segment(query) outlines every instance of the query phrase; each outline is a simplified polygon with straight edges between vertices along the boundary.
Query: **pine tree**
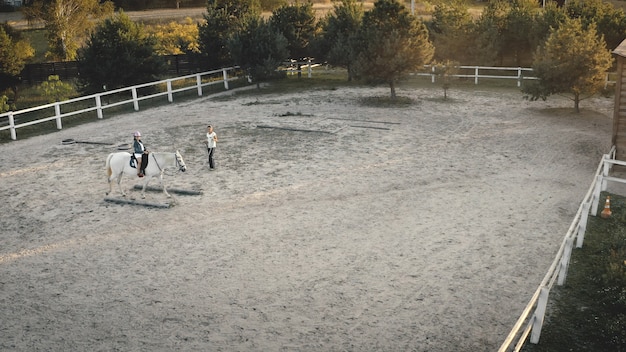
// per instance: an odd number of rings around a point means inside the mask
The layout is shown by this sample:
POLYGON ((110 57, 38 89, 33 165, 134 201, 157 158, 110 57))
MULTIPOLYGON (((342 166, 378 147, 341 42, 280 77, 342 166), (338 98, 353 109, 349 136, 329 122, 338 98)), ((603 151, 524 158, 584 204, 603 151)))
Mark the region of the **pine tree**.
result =
POLYGON ((89 38, 87 45, 79 50, 78 57, 78 62, 80 73, 80 79, 84 86, 84 91, 89 92, 101 91, 105 86, 107 90, 123 87, 131 86, 156 80, 164 68, 164 64, 155 53, 156 39, 146 34, 142 26, 131 21, 125 13, 121 12, 116 17, 106 20, 96 28, 89 38))
POLYGON ((309 2, 305 4, 295 4, 285 5, 275 10, 269 20, 270 24, 275 28, 280 31, 287 40, 288 44, 288 55, 285 59, 289 58, 298 60, 311 56, 310 44, 316 34, 318 28, 314 11, 312 7, 312 3, 309 2))
POLYGON ((230 39, 228 45, 229 49, 233 56, 234 62, 242 68, 259 87, 262 80, 276 77, 278 74, 277 68, 288 55, 286 38, 266 21, 258 17, 250 19, 246 29, 234 34, 230 39))
POLYGON ((228 47, 228 42, 231 36, 244 29, 246 24, 251 20, 260 16, 260 4, 258 0, 243 0, 239 1, 231 0, 209 0, 207 4, 207 14, 204 15, 205 22, 199 25, 199 40, 200 51, 208 63, 208 68, 218 68, 233 64, 233 60, 228 47))
POLYGON ((355 71, 359 76, 373 83, 385 83, 389 85, 391 92, 391 98, 396 98, 395 84, 409 72, 419 70, 432 59, 434 52, 434 48, 428 37, 428 32, 425 25, 410 14, 408 10, 396 0, 378 0, 374 5, 373 9, 365 13, 361 27, 352 45, 358 54, 354 65, 355 71))
POLYGON ((592 27, 585 31, 579 19, 568 19, 557 29, 552 31, 544 44, 539 48, 535 54, 533 65, 534 75, 538 77, 538 81, 529 83, 523 88, 523 92, 527 94, 526 98, 533 100, 541 99, 546 100, 551 94, 563 94, 571 97, 574 102, 575 111, 579 113, 579 105, 580 101, 593 95, 603 88, 606 73, 612 64, 612 57, 610 51, 606 49, 604 39, 598 36, 596 30, 592 27))
POLYGON ((323 20, 321 25, 322 31, 316 42, 319 58, 321 60, 327 61, 329 64, 347 68, 349 81, 353 79, 352 70, 352 63, 355 58, 355 54, 350 45, 352 38, 357 32, 361 24, 364 12, 363 5, 355 0, 342 0, 341 2, 334 5, 334 11, 328 14, 323 20))

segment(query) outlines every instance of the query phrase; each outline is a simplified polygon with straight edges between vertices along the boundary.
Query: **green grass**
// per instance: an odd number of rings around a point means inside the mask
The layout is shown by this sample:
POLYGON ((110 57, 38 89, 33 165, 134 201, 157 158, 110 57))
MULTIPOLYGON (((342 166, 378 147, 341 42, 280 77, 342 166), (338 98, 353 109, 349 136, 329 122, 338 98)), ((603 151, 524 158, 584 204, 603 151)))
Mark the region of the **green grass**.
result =
MULTIPOLYGON (((617 352, 626 350, 626 198, 611 193, 611 204, 612 216, 608 219, 590 216, 584 243, 582 248, 573 251, 566 282, 563 286, 556 286, 551 290, 549 307, 538 345, 527 343, 522 351, 529 352, 554 352, 587 351, 591 352, 606 351, 617 352)), ((603 209, 604 201, 607 194, 602 194, 599 210, 603 209)))
POLYGON ((28 63, 41 63, 46 62, 45 54, 48 49, 48 45, 46 36, 47 32, 45 29, 28 29, 21 32, 24 37, 28 39, 31 45, 35 51, 35 56, 28 63))

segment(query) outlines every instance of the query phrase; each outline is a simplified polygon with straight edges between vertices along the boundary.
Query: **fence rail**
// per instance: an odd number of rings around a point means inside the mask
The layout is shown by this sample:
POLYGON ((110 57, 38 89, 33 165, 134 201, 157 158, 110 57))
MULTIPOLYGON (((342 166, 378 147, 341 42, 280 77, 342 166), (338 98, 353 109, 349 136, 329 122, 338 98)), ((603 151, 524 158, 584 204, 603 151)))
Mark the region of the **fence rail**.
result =
POLYGON ((49 121, 56 120, 57 129, 62 129, 62 119, 71 116, 96 111, 97 118, 102 119, 104 110, 117 106, 132 103, 135 111, 139 111, 139 101, 166 95, 169 102, 173 102, 174 93, 197 89, 198 96, 202 96, 204 87, 223 83, 224 89, 229 90, 229 82, 241 78, 236 76, 229 76, 229 72, 234 72, 239 67, 232 67, 199 73, 118 89, 80 97, 68 100, 0 114, 0 122, 5 126, 0 126, 0 131, 10 130, 11 139, 16 141, 17 137, 16 129, 49 121), (32 112, 41 111, 45 114, 45 110, 54 110, 54 114, 43 118, 17 123, 20 117, 32 112), (68 111, 61 111, 65 108, 70 109, 71 105, 78 102, 86 102, 90 107, 68 111), (166 89, 155 93, 140 95, 139 91, 155 88, 164 84, 166 89), (130 97, 112 103, 107 102, 108 98, 121 96, 125 94, 130 97), (8 118, 8 124, 4 125, 4 118, 8 118), (174 83, 180 84, 174 89, 174 83))
MULTIPOLYGON (((220 81, 224 83, 226 89, 228 89, 228 81, 240 78, 241 77, 229 78, 227 72, 237 69, 239 67, 233 67, 192 74, 179 77, 111 91, 104 92, 88 96, 80 97, 61 102, 0 114, 0 131, 11 129, 11 139, 16 140, 16 128, 23 127, 56 119, 57 129, 62 129, 62 118, 96 110, 98 118, 102 118, 104 109, 133 102, 135 110, 139 109, 139 101, 164 95, 168 95, 168 101, 173 102, 172 94, 186 90, 198 89, 198 96, 202 96, 202 87, 218 83, 214 81, 203 83, 207 76, 223 73, 223 77, 220 81), (16 117, 23 116, 27 113, 35 111, 40 111, 54 108, 54 114, 41 119, 24 122, 16 124, 16 117), (61 107, 69 108, 69 104, 91 100, 95 100, 95 105, 87 108, 61 113, 61 107), (166 83, 167 91, 139 96, 138 90, 155 86, 166 83), (113 103, 102 103, 103 99, 120 93, 131 92, 132 98, 113 103), (172 83, 183 81, 195 78, 195 84, 181 88, 173 89, 172 83), (2 120, 8 116, 8 122, 2 120)), ((538 79, 528 74, 532 72, 532 68, 512 67, 456 66, 457 72, 450 77, 467 78, 473 78, 475 84, 479 84, 480 79, 501 79, 516 80, 518 88, 524 80, 538 79)), ((296 73, 300 76, 304 71, 310 79, 314 68, 322 65, 309 60, 301 62, 286 62, 284 70, 291 74, 296 73)), ((179 55, 171 57, 169 62, 172 72, 181 72, 181 70, 192 70, 199 64, 190 58, 179 55)), ((438 76, 434 66, 426 65, 425 70, 431 72, 420 72, 410 74, 417 76, 431 76, 431 82, 435 83, 438 76)), ((605 87, 609 84, 615 82, 609 80, 611 73, 607 73, 605 87)), ((71 65, 67 67, 63 66, 63 70, 72 71, 71 65)), ((52 69, 62 69, 53 65, 52 69)))
MULTIPOLYGON (((473 78, 475 84, 479 84, 479 79, 485 78, 500 79, 512 79, 517 81, 517 85, 519 88, 524 80, 536 80, 537 78, 531 75, 526 75, 526 73, 532 73, 533 69, 532 68, 512 67, 494 67, 472 66, 455 66, 458 73, 450 74, 449 77, 466 78, 473 78), (485 71, 500 73, 500 75, 492 74, 484 74, 485 71)), ((413 75, 422 76, 430 76, 432 84, 436 82, 436 79, 439 75, 435 72, 437 67, 429 65, 424 65, 425 69, 432 72, 424 72, 416 73, 413 75)))
MULTIPOLYGON (((531 68, 513 67, 496 67, 474 66, 457 66, 458 73, 450 74, 449 77, 464 78, 473 78, 475 85, 479 84, 479 79, 508 79, 517 81, 517 86, 520 88, 524 80, 537 80, 538 78, 532 75, 533 69, 531 68), (486 74, 485 71, 490 72, 496 72, 491 74, 486 74), (495 73, 500 73, 499 75, 495 73)), ((435 66, 425 65, 425 69, 432 72, 421 72, 415 73, 412 75, 421 76, 430 76, 432 84, 436 82, 436 78, 440 76, 435 72, 436 68, 435 66)), ((615 80, 610 79, 616 74, 612 72, 607 72, 605 78, 605 88, 611 84, 615 84, 615 80)))
POLYGON ((575 240, 576 249, 582 247, 589 214, 596 217, 601 192, 607 189, 607 181, 626 183, 626 180, 607 176, 614 164, 626 166, 626 162, 615 161, 615 146, 613 146, 608 154, 604 155, 598 166, 592 183, 579 207, 577 212, 547 273, 498 351, 501 352, 520 351, 530 336, 530 343, 538 344, 544 319, 550 291, 555 282, 559 285, 564 285, 575 240))

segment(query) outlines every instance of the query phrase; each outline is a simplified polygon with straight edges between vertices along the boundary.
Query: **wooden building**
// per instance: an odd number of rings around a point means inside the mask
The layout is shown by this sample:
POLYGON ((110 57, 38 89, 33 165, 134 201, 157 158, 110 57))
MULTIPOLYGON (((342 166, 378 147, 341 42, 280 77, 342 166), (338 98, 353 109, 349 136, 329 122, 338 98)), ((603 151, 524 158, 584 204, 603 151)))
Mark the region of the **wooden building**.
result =
POLYGON ((615 98, 613 120, 612 139, 612 143, 616 148, 615 159, 623 161, 626 161, 626 66, 626 39, 620 43, 620 45, 612 52, 615 56, 616 60, 617 76, 615 90, 615 98))

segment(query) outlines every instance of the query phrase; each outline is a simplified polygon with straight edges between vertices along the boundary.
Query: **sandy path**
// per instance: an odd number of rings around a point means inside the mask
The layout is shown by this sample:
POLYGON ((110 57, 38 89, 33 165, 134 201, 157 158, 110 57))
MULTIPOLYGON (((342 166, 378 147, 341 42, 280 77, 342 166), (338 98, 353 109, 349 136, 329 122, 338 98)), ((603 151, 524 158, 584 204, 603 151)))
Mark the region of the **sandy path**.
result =
MULTIPOLYGON (((360 97, 388 94, 385 88, 342 89, 299 94, 244 96, 237 99, 211 97, 135 113, 0 146, 0 213, 0 350, 281 351, 496 351, 543 277, 589 185, 600 157, 610 146, 612 100, 600 98, 583 104, 583 114, 571 114, 571 102, 552 98, 546 103, 526 103, 517 91, 452 91, 452 102, 442 103, 439 90, 420 89, 400 92, 417 100, 414 106, 382 109, 360 105, 360 97), (178 205, 169 209, 155 209, 106 203, 103 163, 112 147, 85 144, 61 145, 65 138, 126 144, 138 128, 152 151, 181 150, 190 171, 166 177, 172 187, 204 190, 203 196, 175 196, 178 205), (213 123, 220 138, 217 155, 218 171, 208 171, 201 141, 206 123, 213 123), (297 132, 288 128, 320 132, 297 132)), ((161 193, 148 193, 148 201, 166 202, 161 193)), ((124 180, 128 189, 138 180, 124 180)))

